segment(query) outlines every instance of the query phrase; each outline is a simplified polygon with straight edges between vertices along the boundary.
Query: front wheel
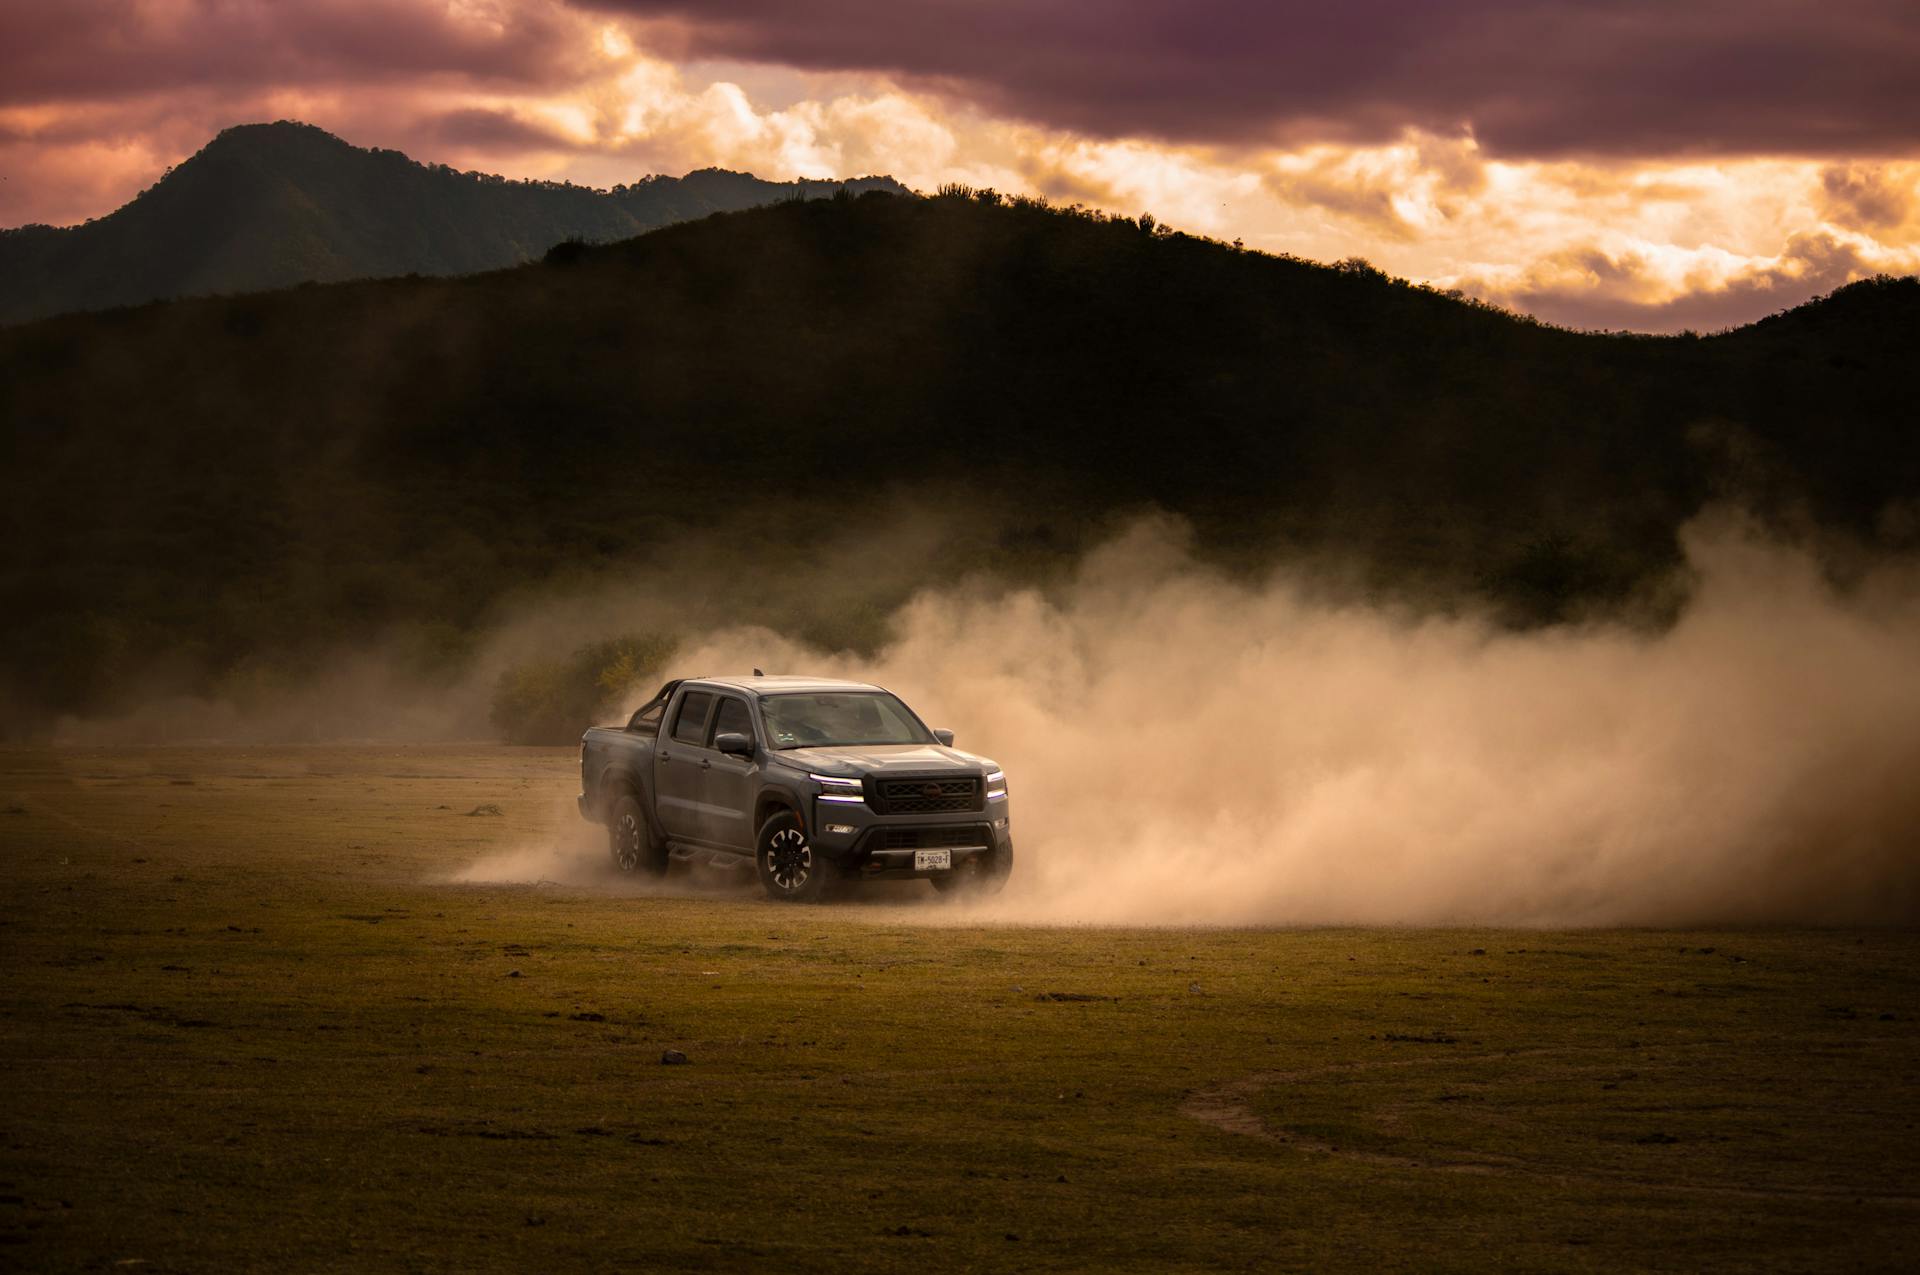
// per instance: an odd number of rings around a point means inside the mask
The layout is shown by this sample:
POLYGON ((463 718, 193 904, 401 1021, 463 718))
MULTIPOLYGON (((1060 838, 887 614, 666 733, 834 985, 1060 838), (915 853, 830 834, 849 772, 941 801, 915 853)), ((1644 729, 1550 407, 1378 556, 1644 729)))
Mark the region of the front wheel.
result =
POLYGON ((659 876, 666 870, 666 856, 658 850, 642 809, 637 799, 631 793, 620 796, 609 812, 608 827, 610 851, 616 868, 624 875, 659 876))
POLYGON ((826 896, 831 880, 832 866, 817 854, 803 826, 795 815, 785 811, 774 814, 763 824, 758 837, 756 859, 760 881, 769 897, 782 902, 817 902, 826 896))

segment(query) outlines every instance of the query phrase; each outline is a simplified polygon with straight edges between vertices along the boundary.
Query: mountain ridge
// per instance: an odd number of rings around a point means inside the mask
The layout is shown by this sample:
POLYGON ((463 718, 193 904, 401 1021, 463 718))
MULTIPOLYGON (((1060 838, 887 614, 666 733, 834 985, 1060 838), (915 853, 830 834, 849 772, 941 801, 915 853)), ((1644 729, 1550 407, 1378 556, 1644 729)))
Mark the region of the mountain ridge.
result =
POLYGON ((415 161, 399 151, 357 147, 311 124, 280 122, 232 126, 115 212, 71 227, 30 225, 0 232, 0 324, 169 298, 265 291, 306 283, 408 275, 457 275, 521 264, 570 239, 602 242, 627 238, 677 222, 794 198, 820 198, 839 190, 906 192, 889 177, 773 182, 717 168, 695 170, 680 178, 657 176, 603 190, 563 182, 519 181, 415 161))
MULTIPOLYGON (((877 192, 727 212, 488 274, 361 281, 70 315, 0 330, 0 615, 0 733, 166 689, 218 695, 303 676, 327 651, 382 646, 432 669, 458 666, 514 596, 572 581, 707 561, 696 621, 758 622, 833 649, 866 641, 912 590, 981 572, 1042 582, 1133 512, 1157 510, 1183 519, 1206 560, 1240 571, 1303 558, 1416 608, 1483 609, 1522 627, 1628 613, 1683 588, 1679 530, 1705 507, 1734 502, 1787 534, 1876 554, 1920 552, 1920 430, 1909 387, 1920 336, 1920 279, 1872 279, 1752 326, 1713 337, 1604 335, 1561 330, 1349 264, 1331 266, 1249 252, 1121 218, 956 190, 922 200, 877 192), (843 562, 831 537, 871 533, 843 562)), ((568 644, 612 635, 571 627, 568 644)))

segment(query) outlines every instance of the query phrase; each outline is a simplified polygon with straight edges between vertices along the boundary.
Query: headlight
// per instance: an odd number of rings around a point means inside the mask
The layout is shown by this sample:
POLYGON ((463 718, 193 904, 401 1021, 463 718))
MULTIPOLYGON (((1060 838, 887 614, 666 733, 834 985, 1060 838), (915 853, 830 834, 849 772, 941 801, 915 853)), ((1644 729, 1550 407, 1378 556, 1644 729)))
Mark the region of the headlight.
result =
POLYGON ((995 770, 985 776, 986 800, 1004 800, 1007 795, 1007 785, 1004 771, 995 770))
POLYGON ((863 780, 809 773, 808 778, 821 785, 823 790, 818 796, 819 801, 840 804, 864 804, 863 780))

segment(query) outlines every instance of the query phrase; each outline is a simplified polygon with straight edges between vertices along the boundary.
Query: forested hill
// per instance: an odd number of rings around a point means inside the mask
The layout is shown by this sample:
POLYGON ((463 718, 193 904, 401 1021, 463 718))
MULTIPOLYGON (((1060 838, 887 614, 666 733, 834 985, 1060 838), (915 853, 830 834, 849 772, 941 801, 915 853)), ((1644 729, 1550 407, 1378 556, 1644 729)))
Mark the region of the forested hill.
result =
MULTIPOLYGON (((607 192, 551 182, 522 182, 416 163, 399 152, 361 149, 310 125, 282 122, 229 128, 129 204, 108 216, 70 228, 35 226, 0 232, 0 323, 179 296, 260 291, 311 281, 468 273, 521 264, 569 237, 602 242, 623 239, 672 223, 799 197, 822 197, 841 187, 840 181, 772 182, 713 168, 678 178, 654 177, 607 192)), ((889 178, 864 178, 844 184, 856 190, 904 190, 889 178)))
POLYGON ((74 315, 0 331, 0 610, 7 699, 16 718, 107 702, 153 666, 210 686, 236 668, 297 667, 305 651, 395 633, 427 634, 448 660, 512 589, 657 553, 689 527, 749 545, 702 590, 727 589, 776 625, 819 619, 778 610, 755 574, 796 558, 881 594, 980 564, 1030 571, 1065 559, 1117 513, 1157 507, 1192 519, 1205 552, 1243 563, 1299 552, 1342 556, 1384 589, 1490 602, 1517 623, 1546 623, 1617 601, 1676 562, 1675 529, 1706 502, 1729 496, 1896 551, 1911 547, 1920 482, 1912 355, 1920 346, 1920 281, 1872 280, 1754 326, 1711 338, 1616 337, 1560 331, 1389 279, 1356 263, 1340 269, 1246 252, 1121 220, 953 193, 930 199, 871 194, 728 213, 603 247, 568 246, 525 268, 464 277, 363 282, 74 315), (945 547, 823 563, 820 548, 839 526, 885 526, 903 505, 959 517, 973 532, 945 547))

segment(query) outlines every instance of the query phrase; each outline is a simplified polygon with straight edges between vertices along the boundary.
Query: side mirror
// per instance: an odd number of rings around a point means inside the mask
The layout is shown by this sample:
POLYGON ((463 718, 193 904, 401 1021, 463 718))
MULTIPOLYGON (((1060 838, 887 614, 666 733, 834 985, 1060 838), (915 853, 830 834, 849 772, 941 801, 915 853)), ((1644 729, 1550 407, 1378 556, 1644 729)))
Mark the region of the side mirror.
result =
POLYGON ((936 729, 931 732, 935 735, 936 739, 941 745, 951 747, 954 743, 955 736, 953 731, 948 729, 936 729))
POLYGON ((714 742, 716 749, 723 754, 751 758, 755 752, 754 742, 751 737, 742 733, 726 732, 716 735, 714 742))

